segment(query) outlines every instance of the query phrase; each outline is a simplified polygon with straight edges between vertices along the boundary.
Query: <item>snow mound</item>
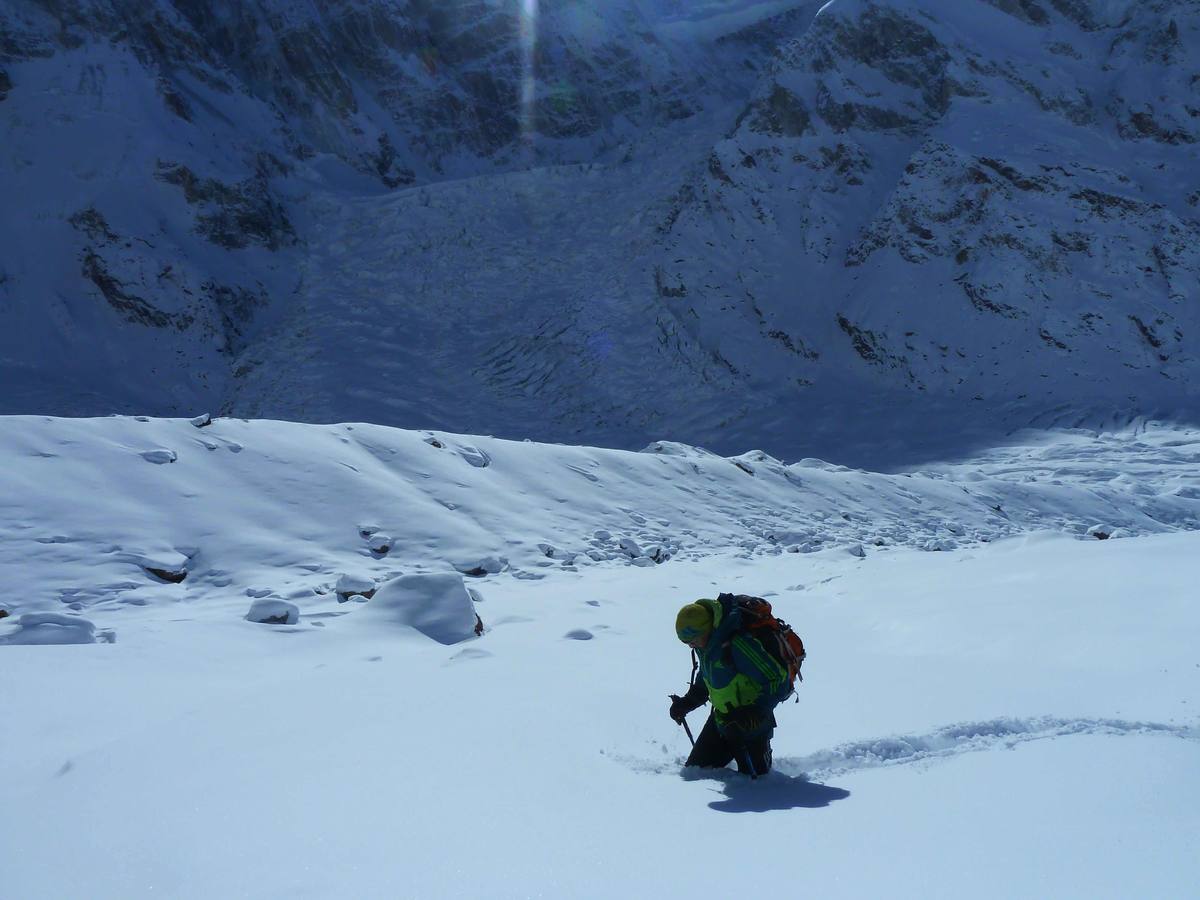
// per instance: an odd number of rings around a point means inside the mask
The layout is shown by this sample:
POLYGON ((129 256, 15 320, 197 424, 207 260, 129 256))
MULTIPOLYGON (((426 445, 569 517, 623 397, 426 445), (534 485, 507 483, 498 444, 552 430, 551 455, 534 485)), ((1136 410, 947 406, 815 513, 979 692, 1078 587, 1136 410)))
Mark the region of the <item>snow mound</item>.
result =
POLYGON ((156 464, 167 464, 174 463, 178 458, 175 451, 165 448, 155 448, 141 453, 142 458, 149 462, 156 464))
POLYGON ((475 637, 478 621, 469 592, 459 574, 441 574, 407 575, 398 577, 382 585, 360 614, 376 621, 384 626, 395 625, 410 627, 442 644, 453 644, 475 637))
POLYGON ((339 577, 334 589, 340 600, 345 600, 354 595, 359 595, 370 598, 374 595, 376 587, 374 579, 366 576, 344 573, 339 577))
POLYGON ((164 551, 166 552, 148 553, 129 553, 130 560, 154 576, 165 581, 176 583, 183 581, 187 576, 190 556, 176 550, 164 551))
POLYGON ((394 540, 390 535, 379 533, 373 533, 367 540, 367 545, 369 549, 375 553, 382 554, 388 553, 392 548, 394 540))
POLYGON ((93 622, 83 618, 52 613, 28 613, 16 618, 16 629, 5 634, 0 633, 0 645, 45 645, 88 644, 100 642, 112 643, 114 639, 113 631, 97 630, 93 622))
POLYGON ((454 563, 454 567, 461 573, 474 577, 481 577, 503 571, 507 564, 506 559, 494 556, 486 556, 476 560, 459 561, 454 563))
POLYGON ((257 598, 251 605, 245 617, 248 621, 264 624, 283 624, 292 625, 297 623, 299 619, 299 608, 294 604, 283 600, 272 598, 257 598))

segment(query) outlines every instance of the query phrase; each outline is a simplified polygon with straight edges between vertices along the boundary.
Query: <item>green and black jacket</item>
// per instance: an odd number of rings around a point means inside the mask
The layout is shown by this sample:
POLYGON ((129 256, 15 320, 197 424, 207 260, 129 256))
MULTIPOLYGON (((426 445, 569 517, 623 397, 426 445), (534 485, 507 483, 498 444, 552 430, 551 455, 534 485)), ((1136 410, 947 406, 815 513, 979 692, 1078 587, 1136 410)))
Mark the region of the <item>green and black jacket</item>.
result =
POLYGON ((731 600, 699 599, 697 603, 709 609, 713 617, 714 629, 704 648, 696 650, 699 676, 686 696, 693 708, 702 705, 705 699, 711 702, 718 725, 722 724, 732 710, 752 705, 767 713, 791 692, 787 670, 767 651, 757 639, 741 628, 741 612, 731 600))

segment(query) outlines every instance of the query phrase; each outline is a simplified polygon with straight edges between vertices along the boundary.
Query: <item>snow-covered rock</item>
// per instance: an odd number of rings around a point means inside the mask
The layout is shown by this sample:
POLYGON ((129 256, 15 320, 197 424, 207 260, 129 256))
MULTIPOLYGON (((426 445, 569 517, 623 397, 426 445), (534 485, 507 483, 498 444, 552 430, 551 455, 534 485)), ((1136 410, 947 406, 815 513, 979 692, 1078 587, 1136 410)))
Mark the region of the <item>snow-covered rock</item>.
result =
POLYGON ((380 587, 373 598, 356 614, 370 622, 373 628, 400 626, 410 627, 440 643, 453 644, 476 636, 479 619, 474 610, 472 598, 459 574, 405 575, 387 582, 380 587))
POLYGON ((245 617, 248 621, 264 624, 280 624, 295 625, 299 620, 299 607, 295 604, 278 598, 263 597, 254 599, 245 617))
POLYGON ((367 546, 374 553, 384 554, 388 553, 392 548, 394 541, 391 535, 380 532, 372 533, 366 540, 367 546))
POLYGON ((165 464, 174 463, 177 459, 177 453, 173 450, 165 448, 156 448, 150 450, 144 451, 140 454, 146 461, 157 464, 165 464))
POLYGON ((138 553, 130 554, 131 560, 139 565, 147 572, 157 578, 167 582, 178 583, 184 581, 188 574, 191 556, 195 556, 195 549, 190 549, 188 555, 178 551, 164 551, 148 553, 138 553))
POLYGON ((114 642, 113 631, 105 629, 98 630, 93 622, 80 617, 50 613, 26 613, 15 618, 15 628, 6 620, 0 627, 0 645, 37 645, 88 644, 100 642, 114 642))
POLYGON ((475 577, 479 577, 504 571, 508 564, 506 560, 500 557, 489 555, 480 558, 454 562, 454 567, 458 572, 475 577))
POLYGON ((352 596, 363 596, 369 598, 373 596, 376 589, 376 583, 374 579, 368 576, 357 574, 344 573, 339 576, 334 589, 340 600, 345 600, 352 596))

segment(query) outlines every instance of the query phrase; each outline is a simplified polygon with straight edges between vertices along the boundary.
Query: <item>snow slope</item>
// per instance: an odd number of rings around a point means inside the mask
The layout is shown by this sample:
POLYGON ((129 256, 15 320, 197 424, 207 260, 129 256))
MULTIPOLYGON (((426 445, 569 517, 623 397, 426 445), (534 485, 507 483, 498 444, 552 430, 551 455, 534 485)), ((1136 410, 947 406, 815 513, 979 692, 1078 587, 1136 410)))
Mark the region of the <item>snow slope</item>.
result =
POLYGON ((1151 425, 1128 432, 1047 436, 927 470, 885 476, 807 460, 787 466, 754 452, 733 459, 665 442, 635 453, 379 428, 262 422, 10 417, 0 420, 0 571, 9 587, 0 633, 5 695, 0 823, 6 854, 0 897, 366 897, 687 896, 745 885, 743 854, 697 855, 697 846, 758 847, 754 876, 772 884, 801 871, 808 891, 831 897, 1187 896, 1200 875, 1200 747, 1196 516, 1198 434, 1151 425), (680 773, 688 741, 666 715, 666 694, 683 689, 691 665, 671 628, 679 604, 724 589, 765 594, 804 637, 810 653, 798 702, 779 709, 775 772, 756 784, 725 774, 680 773), (260 624, 245 617, 262 600, 296 608, 295 624, 260 624), (31 647, 22 638, 57 627, 91 643, 31 647))
POLYGON ((197 599, 238 606, 244 593, 300 603, 331 594, 340 575, 378 580, 419 571, 494 571, 524 580, 616 561, 650 566, 672 558, 697 559, 733 548, 751 557, 839 548, 860 553, 899 546, 944 551, 1041 529, 1082 536, 1093 526, 1114 537, 1200 529, 1200 435, 1162 427, 1097 435, 1041 436, 962 462, 887 476, 808 459, 787 465, 757 450, 729 459, 686 445, 658 441, 641 452, 549 445, 363 425, 316 426, 219 418, 202 428, 183 420, 114 417, 90 420, 11 417, 2 420, 5 483, 0 524, 0 568, 29 587, 9 607, 22 612, 103 611, 197 599), (185 576, 178 584, 165 584, 148 569, 185 576), (47 580, 30 579, 21 572, 47 572, 47 580))

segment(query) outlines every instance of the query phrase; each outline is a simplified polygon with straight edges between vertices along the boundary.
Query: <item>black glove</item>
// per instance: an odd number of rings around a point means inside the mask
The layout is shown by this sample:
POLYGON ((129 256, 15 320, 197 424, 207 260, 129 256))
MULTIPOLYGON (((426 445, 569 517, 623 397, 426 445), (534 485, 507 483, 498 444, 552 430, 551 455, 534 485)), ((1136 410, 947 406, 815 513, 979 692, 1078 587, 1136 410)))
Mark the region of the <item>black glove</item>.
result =
POLYGON ((695 707, 690 706, 685 697, 681 697, 677 695, 670 695, 672 701, 670 706, 669 713, 670 718, 678 724, 682 723, 688 713, 692 711, 695 707))
POLYGON ((703 705, 707 699, 707 688, 698 680, 684 696, 670 695, 672 701, 669 712, 670 717, 677 723, 682 723, 688 713, 703 705))

